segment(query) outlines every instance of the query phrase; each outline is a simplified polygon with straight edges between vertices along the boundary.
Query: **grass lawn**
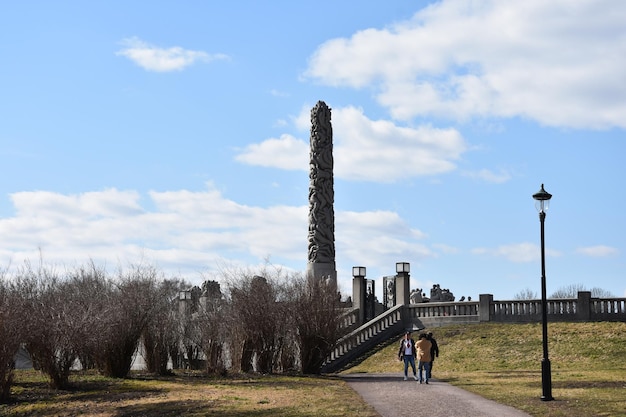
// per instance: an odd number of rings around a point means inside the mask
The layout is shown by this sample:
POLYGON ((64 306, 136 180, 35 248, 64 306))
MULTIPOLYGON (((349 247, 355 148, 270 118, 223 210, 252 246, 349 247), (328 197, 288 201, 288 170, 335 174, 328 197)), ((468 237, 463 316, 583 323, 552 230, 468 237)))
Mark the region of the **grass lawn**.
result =
MULTIPOLYGON (((563 417, 598 416, 626 416, 626 323, 549 323, 549 350, 552 367, 552 385, 555 401, 541 402, 541 365, 542 349, 540 324, 489 324, 458 325, 432 329, 439 344, 441 353, 434 366, 433 377, 517 408, 535 416, 563 417)), ((224 378, 210 377, 197 373, 177 372, 175 376, 162 378, 144 374, 134 374, 129 379, 110 379, 91 373, 76 373, 70 378, 76 389, 65 391, 50 390, 43 375, 36 371, 17 371, 12 393, 14 401, 8 404, 0 404, 0 416, 129 416, 251 416, 255 417, 288 416, 377 417, 377 413, 341 380, 333 376, 315 377, 271 375, 267 376, 252 376, 236 375, 224 378)), ((389 345, 345 373, 359 372, 378 373, 401 372, 402 366, 397 360, 397 344, 395 340, 389 345)))
MULTIPOLYGON (((431 329, 440 347, 440 357, 435 360, 433 377, 504 404, 512 406, 535 416, 569 417, 586 416, 626 416, 626 323, 549 323, 548 332, 549 355, 552 371, 552 393, 555 400, 544 402, 540 400, 542 393, 541 375, 542 343, 541 324, 500 324, 488 323, 472 325, 457 325, 431 329)), ((397 360, 397 344, 393 343, 373 355, 362 363, 346 371, 376 373, 403 369, 397 360)))
POLYGON ((357 416, 374 417, 379 415, 340 379, 331 377, 269 376, 237 376, 230 378, 213 378, 199 374, 190 373, 164 378, 135 374, 130 379, 117 379, 105 378, 95 374, 76 374, 71 378, 77 389, 70 391, 56 391, 48 389, 46 379, 37 371, 18 371, 13 393, 15 401, 9 404, 0 405, 0 416, 77 416, 120 417, 153 416, 157 417, 174 416, 252 416, 259 417, 282 416, 323 416, 334 417, 357 416))

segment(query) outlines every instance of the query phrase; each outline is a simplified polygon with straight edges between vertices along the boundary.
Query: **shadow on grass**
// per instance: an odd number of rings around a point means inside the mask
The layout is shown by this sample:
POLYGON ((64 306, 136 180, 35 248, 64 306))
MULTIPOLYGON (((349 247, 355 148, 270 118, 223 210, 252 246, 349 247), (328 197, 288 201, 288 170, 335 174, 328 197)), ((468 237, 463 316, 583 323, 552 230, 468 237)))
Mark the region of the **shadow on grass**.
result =
POLYGON ((625 385, 625 381, 597 381, 589 380, 583 381, 577 380, 579 381, 564 381, 552 382, 552 387, 559 389, 592 389, 590 388, 599 389, 624 389, 625 385))
MULTIPOLYGON (((89 401, 97 403, 125 401, 159 395, 163 390, 155 388, 146 388, 134 386, 126 386, 129 380, 116 380, 88 381, 73 382, 67 389, 57 390, 50 388, 46 382, 18 382, 13 384, 12 395, 9 402, 4 404, 7 410, 24 405, 30 405, 39 410, 32 415, 59 415, 55 407, 47 407, 46 404, 53 404, 57 402, 70 403, 89 401)), ((0 409, 0 416, 5 412, 0 409)))
POLYGON ((254 410, 247 410, 243 415, 241 410, 236 410, 230 411, 219 408, 217 403, 209 406, 206 402, 194 400, 188 401, 167 401, 154 403, 129 405, 117 408, 114 417, 173 417, 184 416, 188 417, 205 416, 236 417, 240 417, 244 415, 247 417, 262 417, 285 416, 293 415, 293 410, 286 408, 273 408, 254 410))
POLYGON ((173 377, 170 381, 188 384, 201 385, 213 384, 222 386, 238 388, 239 387, 262 388, 300 388, 309 386, 313 387, 325 384, 325 381, 339 381, 341 378, 334 376, 325 376, 313 375, 315 376, 280 374, 272 375, 246 374, 234 374, 226 377, 220 376, 208 376, 206 375, 194 376, 181 375, 173 377))

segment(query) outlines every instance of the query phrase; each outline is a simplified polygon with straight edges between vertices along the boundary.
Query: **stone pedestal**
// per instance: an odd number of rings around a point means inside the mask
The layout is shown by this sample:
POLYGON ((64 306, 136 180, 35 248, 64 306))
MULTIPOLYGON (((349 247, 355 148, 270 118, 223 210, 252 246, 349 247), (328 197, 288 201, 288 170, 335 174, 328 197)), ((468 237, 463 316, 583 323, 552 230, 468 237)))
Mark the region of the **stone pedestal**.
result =
POLYGON ((479 318, 480 322, 486 322, 490 321, 490 307, 493 300, 493 294, 480 294, 479 299, 479 318))
POLYGON ((365 323, 366 297, 366 293, 365 278, 358 276, 353 278, 353 294, 352 298, 353 302, 353 308, 359 308, 358 318, 359 316, 359 326, 365 323))
POLYGON ((410 277, 409 273, 401 272, 396 275, 395 283, 396 293, 396 305, 406 305, 410 304, 410 277))
POLYGON ((334 263, 327 263, 309 262, 307 265, 307 278, 324 279, 331 279, 335 282, 337 282, 337 275, 336 268, 334 263))

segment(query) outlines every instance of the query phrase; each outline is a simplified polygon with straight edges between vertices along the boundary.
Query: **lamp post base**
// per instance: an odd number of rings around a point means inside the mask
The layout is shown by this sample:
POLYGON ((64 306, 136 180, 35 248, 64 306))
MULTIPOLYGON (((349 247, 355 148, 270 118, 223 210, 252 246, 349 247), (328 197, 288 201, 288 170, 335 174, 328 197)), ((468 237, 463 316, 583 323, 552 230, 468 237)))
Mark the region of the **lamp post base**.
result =
POLYGON ((552 395, 551 372, 551 365, 549 359, 545 358, 542 361, 542 392, 541 401, 550 401, 554 400, 552 395))

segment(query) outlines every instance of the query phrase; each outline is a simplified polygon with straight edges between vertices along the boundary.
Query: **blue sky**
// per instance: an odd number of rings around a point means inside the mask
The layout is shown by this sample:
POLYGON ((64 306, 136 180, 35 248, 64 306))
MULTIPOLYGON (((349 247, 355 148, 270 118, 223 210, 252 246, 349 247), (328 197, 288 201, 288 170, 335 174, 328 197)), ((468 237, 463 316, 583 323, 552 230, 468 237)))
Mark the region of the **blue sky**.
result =
POLYGON ((182 276, 195 283, 218 276, 219 268, 255 268, 266 260, 294 271, 306 270, 310 109, 321 99, 332 108, 335 171, 336 257, 339 284, 345 294, 351 294, 351 266, 364 265, 380 297, 382 276, 394 274, 396 261, 411 262, 411 288, 429 289, 436 282, 459 297, 491 293, 497 299, 509 299, 525 288, 540 293, 540 225, 532 196, 542 185, 554 196, 546 219, 546 270, 548 294, 569 285, 601 288, 626 297, 624 156, 626 152, 626 3, 619 1, 406 1, 314 2, 233 0, 228 2, 182 1, 57 1, 3 2, 0 10, 0 266, 11 271, 26 260, 68 267, 93 261, 109 267, 149 261, 171 276, 182 276))

